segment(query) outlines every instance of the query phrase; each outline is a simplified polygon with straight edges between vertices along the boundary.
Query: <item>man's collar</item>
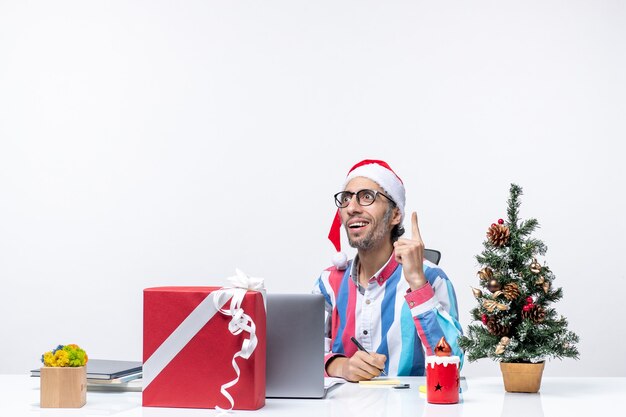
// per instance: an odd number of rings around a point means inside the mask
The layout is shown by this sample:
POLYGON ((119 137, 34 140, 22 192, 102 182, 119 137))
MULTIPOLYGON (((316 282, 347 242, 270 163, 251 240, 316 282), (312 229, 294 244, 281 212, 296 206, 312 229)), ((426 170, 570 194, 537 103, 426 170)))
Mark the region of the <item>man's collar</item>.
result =
MULTIPOLYGON (((386 281, 393 273, 399 265, 395 258, 395 252, 392 253, 389 259, 382 268, 375 273, 374 276, 369 279, 369 282, 376 281, 381 287, 386 281)), ((354 283, 358 285, 358 272, 360 261, 358 254, 355 257, 351 267, 351 278, 354 283)))

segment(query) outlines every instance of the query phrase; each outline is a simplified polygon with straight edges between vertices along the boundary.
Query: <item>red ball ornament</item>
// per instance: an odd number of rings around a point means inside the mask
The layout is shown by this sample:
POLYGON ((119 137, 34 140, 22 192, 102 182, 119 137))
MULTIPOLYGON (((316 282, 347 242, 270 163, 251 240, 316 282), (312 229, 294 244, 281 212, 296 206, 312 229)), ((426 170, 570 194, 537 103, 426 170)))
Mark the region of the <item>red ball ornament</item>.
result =
POLYGON ((504 224, 504 220, 503 219, 499 219, 498 222, 498 224, 502 224, 500 225, 504 224))
POLYGON ((524 305, 523 308, 522 308, 524 312, 526 312, 530 311, 533 307, 533 305, 531 304, 526 304, 528 305, 524 305))
POLYGON ((530 296, 526 298, 526 301, 528 305, 533 304, 533 300, 534 301, 532 297, 530 297, 530 296))
POLYGON ((486 325, 488 320, 487 321, 487 316, 486 314, 482 314, 481 319, 482 323, 486 325))

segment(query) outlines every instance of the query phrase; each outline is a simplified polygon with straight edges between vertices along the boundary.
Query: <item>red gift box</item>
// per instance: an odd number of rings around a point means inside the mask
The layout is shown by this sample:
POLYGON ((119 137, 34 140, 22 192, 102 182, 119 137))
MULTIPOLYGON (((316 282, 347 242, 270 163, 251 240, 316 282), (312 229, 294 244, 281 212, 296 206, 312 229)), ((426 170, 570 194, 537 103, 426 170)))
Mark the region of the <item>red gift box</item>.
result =
MULTIPOLYGON (((257 345, 248 359, 241 357, 235 359, 240 371, 239 380, 232 386, 227 388, 227 394, 221 391, 223 385, 237 379, 237 373, 233 366, 233 356, 242 350, 242 343, 251 336, 247 331, 234 336, 228 328, 233 318, 216 310, 214 300, 222 289, 218 287, 160 287, 144 289, 143 366, 144 387, 142 397, 142 406, 201 408, 230 408, 244 410, 257 410, 265 405, 266 330, 266 315, 262 292, 246 291, 240 306, 256 325, 257 345), (228 393, 233 397, 234 405, 227 398, 228 393)), ((225 303, 222 309, 228 309, 232 300, 222 294, 221 298, 225 303)))

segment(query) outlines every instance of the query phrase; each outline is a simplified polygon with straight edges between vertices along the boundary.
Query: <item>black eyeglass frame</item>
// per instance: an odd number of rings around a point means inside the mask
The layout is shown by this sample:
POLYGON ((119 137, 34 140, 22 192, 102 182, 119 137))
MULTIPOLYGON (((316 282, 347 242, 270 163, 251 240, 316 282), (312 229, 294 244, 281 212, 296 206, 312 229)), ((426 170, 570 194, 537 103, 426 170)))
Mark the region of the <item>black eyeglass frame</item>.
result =
POLYGON ((339 192, 334 195, 334 199, 335 203, 338 208, 345 208, 349 205, 353 198, 356 194, 358 204, 363 207, 372 205, 376 200, 379 194, 380 195, 386 198, 395 206, 395 203, 392 198, 380 191, 369 189, 362 189, 355 192, 347 191, 343 191, 339 192), (365 204, 361 203, 361 197, 365 195, 365 192, 373 195, 372 201, 365 204), (346 203, 342 203, 338 196, 345 194, 350 195, 350 199, 346 203))

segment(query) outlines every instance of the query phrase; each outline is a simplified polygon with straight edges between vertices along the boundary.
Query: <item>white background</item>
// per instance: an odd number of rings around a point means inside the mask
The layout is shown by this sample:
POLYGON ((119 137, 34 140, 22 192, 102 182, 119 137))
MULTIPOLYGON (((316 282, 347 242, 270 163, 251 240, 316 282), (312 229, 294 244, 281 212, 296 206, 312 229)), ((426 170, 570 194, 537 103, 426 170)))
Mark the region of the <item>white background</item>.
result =
MULTIPOLYGON (((407 184, 407 211, 417 210, 425 243, 444 252, 441 264, 455 283, 464 329, 475 303, 469 286, 478 284, 476 260, 489 225, 505 213, 510 182, 523 186, 521 217, 536 217, 542 226, 535 235, 550 247, 544 261, 553 269, 566 297, 555 306, 580 336, 580 360, 551 361, 544 372, 550 376, 626 376, 626 337, 623 329, 625 176, 621 141, 626 137, 626 1, 270 1, 56 1, 0 1, 0 327, 0 373, 23 373, 38 365, 39 355, 59 343, 79 343, 94 358, 142 359, 142 289, 162 285, 222 285, 237 267, 251 275, 263 277, 270 292, 308 292, 335 250, 326 238, 335 208, 331 200, 351 165, 363 158, 386 159, 407 184)), ((465 375, 498 375, 497 363, 484 359, 464 367, 465 375)))

